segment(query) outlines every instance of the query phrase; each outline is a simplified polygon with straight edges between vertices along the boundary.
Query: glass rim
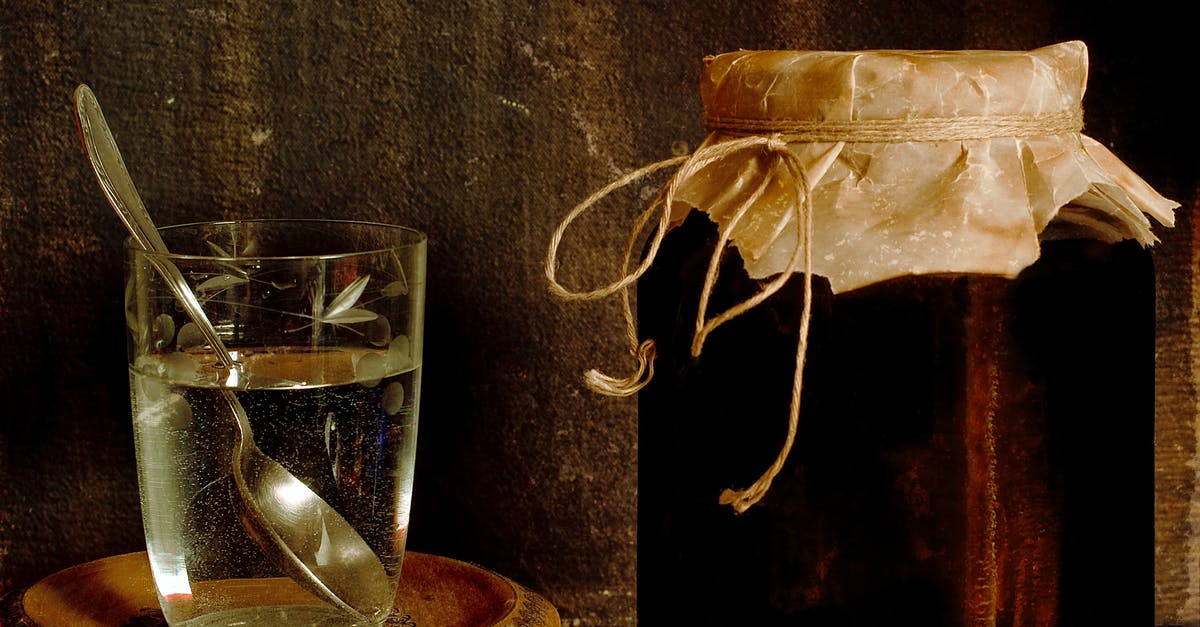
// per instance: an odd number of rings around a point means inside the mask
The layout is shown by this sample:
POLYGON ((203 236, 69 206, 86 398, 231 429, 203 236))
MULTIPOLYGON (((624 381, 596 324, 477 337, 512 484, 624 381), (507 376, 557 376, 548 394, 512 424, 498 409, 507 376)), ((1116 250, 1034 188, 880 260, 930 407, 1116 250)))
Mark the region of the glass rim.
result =
POLYGON ((127 236, 124 240, 124 248, 138 254, 166 259, 181 260, 229 261, 264 260, 288 260, 317 259, 326 260, 384 253, 393 250, 405 249, 425 244, 428 240, 427 233, 415 228, 387 222, 330 218, 249 218, 221 220, 188 222, 163 226, 157 229, 160 234, 192 228, 244 224, 297 224, 320 225, 343 225, 395 231, 407 235, 407 241, 391 246, 368 247, 350 252, 284 255, 265 255, 227 256, 155 251, 143 248, 136 244, 132 236, 127 236))

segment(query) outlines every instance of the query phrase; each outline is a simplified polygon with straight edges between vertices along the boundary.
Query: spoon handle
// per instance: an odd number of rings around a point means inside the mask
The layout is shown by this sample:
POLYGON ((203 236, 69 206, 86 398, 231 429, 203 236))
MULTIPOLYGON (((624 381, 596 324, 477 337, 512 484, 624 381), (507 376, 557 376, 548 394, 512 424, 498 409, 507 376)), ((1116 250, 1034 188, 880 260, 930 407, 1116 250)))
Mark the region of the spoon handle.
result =
POLYGON ((122 207, 118 214, 136 240, 144 249, 159 252, 166 252, 167 248, 153 223, 128 174, 122 157, 103 115, 98 101, 91 89, 85 85, 81 85, 73 92, 80 129, 91 165, 103 191, 113 205, 122 207), (120 172, 112 173, 107 169, 111 166, 120 172))
MULTIPOLYGON (((104 193, 122 221, 140 247, 154 253, 167 254, 168 250, 133 183, 95 95, 87 85, 79 85, 73 94, 78 124, 91 166, 104 193)), ((217 359, 224 369, 237 366, 204 312, 201 304, 179 269, 165 257, 150 255, 148 259, 166 280, 168 285, 214 350, 217 359)))

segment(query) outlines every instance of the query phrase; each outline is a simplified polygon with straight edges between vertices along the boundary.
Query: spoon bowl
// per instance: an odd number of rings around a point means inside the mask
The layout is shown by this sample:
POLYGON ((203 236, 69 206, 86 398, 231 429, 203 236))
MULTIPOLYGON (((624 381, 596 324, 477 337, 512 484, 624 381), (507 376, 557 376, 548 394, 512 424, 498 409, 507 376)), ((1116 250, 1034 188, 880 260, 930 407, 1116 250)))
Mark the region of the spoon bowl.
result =
POLYGON ((311 489, 254 445, 250 435, 248 415, 231 392, 225 396, 237 421, 232 467, 234 502, 243 525, 259 545, 285 551, 289 557, 280 564, 291 578, 319 596, 356 615, 371 618, 390 609, 395 592, 379 559, 349 523, 311 489))
MULTIPOLYGON (((279 564, 287 575, 311 593, 363 621, 378 621, 391 608, 395 591, 379 558, 351 524, 310 488, 255 445, 248 415, 232 388, 221 389, 237 427, 231 459, 234 503, 244 528, 270 559, 279 564)), ((84 84, 73 93, 77 120, 90 164, 105 195, 138 246, 145 250, 164 254, 147 256, 211 347, 221 369, 237 369, 242 366, 232 358, 182 273, 166 256, 167 248, 134 186, 93 92, 84 84)))

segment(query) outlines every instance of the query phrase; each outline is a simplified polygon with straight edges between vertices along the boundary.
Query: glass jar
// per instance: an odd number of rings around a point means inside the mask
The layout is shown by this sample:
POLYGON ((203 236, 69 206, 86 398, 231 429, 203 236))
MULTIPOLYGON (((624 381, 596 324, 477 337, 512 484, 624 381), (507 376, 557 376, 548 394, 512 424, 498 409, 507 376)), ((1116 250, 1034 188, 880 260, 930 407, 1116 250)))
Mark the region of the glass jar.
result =
MULTIPOLYGON (((643 624, 864 625, 1017 625, 1138 624, 1153 612, 1153 536, 1154 284, 1149 252, 1133 241, 1062 240, 1044 245, 1040 259, 1016 277, 961 273, 904 276, 836 295, 823 278, 816 278, 796 444, 765 497, 740 515, 715 498, 725 488, 752 484, 786 435, 795 343, 805 290, 799 275, 756 309, 732 320, 711 336, 699 358, 691 357, 691 324, 717 231, 704 215, 694 214, 667 236, 654 265, 638 286, 640 332, 657 340, 656 375, 639 395, 638 608, 643 624)), ((760 289, 735 257, 724 264, 710 302, 731 305, 760 289)))

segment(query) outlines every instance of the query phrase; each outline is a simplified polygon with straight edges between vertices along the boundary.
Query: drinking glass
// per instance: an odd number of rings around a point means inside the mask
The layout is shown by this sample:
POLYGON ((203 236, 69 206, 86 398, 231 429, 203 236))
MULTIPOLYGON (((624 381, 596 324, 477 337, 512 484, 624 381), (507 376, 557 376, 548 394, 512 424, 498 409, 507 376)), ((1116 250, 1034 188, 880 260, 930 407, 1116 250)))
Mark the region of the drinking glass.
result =
POLYGON ((385 621, 391 605, 363 615, 311 592, 313 585, 289 570, 284 552, 253 525, 235 467, 242 443, 237 414, 242 411, 259 450, 302 483, 268 483, 274 516, 293 533, 288 545, 315 568, 347 549, 324 517, 306 519, 303 504, 289 511, 289 490, 312 491, 351 527, 377 557, 393 599, 400 576, 409 519, 421 380, 426 238, 419 231, 395 225, 331 220, 251 220, 181 225, 160 229, 170 254, 148 252, 130 243, 126 249, 125 294, 131 398, 142 515, 153 579, 165 617, 171 625, 300 624, 378 624, 385 621), (176 267, 197 299, 234 365, 226 366, 159 270, 164 260, 176 267))

